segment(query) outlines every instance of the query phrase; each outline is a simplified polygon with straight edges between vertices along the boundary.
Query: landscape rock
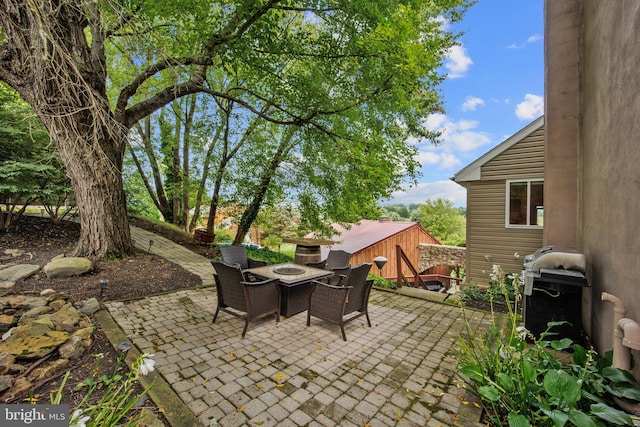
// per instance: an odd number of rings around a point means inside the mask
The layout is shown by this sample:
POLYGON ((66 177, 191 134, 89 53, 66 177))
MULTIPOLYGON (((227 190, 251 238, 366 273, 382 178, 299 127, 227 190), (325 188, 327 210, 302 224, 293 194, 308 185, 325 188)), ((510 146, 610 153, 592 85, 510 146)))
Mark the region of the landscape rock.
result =
POLYGON ((14 316, 5 314, 0 314, 0 332, 5 332, 12 328, 16 323, 16 319, 14 316))
POLYGON ((80 308, 80 312, 84 314, 89 315, 94 313, 100 310, 100 305, 99 301, 95 298, 89 298, 89 299, 85 301, 84 305, 80 308))
POLYGON ((0 375, 0 393, 10 388, 13 382, 13 377, 10 375, 0 375))
POLYGON ((86 349, 83 341, 80 336, 71 336, 63 345, 59 347, 58 351, 61 358, 74 360, 83 354, 86 349))
POLYGON ((7 352, 13 355, 18 359, 27 360, 33 360, 41 358, 47 355, 56 349, 68 340, 68 333, 60 331, 49 331, 43 335, 34 335, 26 337, 20 337, 0 343, 0 352, 7 352))
POLYGON ((29 310, 33 308, 38 307, 46 306, 48 303, 46 299, 41 297, 30 297, 23 300, 20 306, 22 308, 26 308, 24 309, 29 310))
POLYGON ((0 283, 0 291, 7 291, 13 289, 15 285, 15 281, 11 281, 1 280, 0 283))
POLYGON ((46 306, 38 306, 31 309, 22 314, 18 322, 20 325, 24 325, 30 320, 38 317, 44 314, 50 313, 53 309, 52 307, 44 305, 46 306))
POLYGON ((56 330, 69 332, 75 329, 78 325, 83 315, 69 303, 67 303, 57 311, 48 317, 53 323, 56 330))
POLYGON ((11 354, 6 352, 2 352, 1 354, 0 352, 0 375, 4 375, 8 373, 9 372, 11 367, 15 362, 15 358, 16 357, 11 354))
POLYGON ((7 249, 2 252, 6 255, 9 255, 15 258, 18 257, 19 257, 26 253, 26 251, 21 249, 7 249))
POLYGON ((75 257, 56 257, 44 266, 44 271, 48 278, 77 276, 92 271, 94 267, 93 262, 87 258, 75 257))
POLYGON ((49 377, 56 374, 66 368, 69 364, 69 359, 58 359, 50 363, 49 363, 42 367, 34 369, 31 378, 36 381, 40 381, 49 377))
POLYGON ((20 264, 0 270, 0 282, 4 281, 15 282, 22 279, 26 278, 32 275, 36 272, 40 270, 40 266, 31 264, 20 264))

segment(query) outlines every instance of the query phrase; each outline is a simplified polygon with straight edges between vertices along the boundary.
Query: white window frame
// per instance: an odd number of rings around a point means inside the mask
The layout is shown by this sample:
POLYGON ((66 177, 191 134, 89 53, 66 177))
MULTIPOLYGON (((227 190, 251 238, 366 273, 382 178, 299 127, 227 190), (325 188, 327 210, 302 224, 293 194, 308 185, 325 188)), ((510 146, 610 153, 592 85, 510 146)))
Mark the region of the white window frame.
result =
POLYGON ((544 204, 542 208, 543 212, 543 225, 531 225, 531 213, 529 208, 527 208, 527 218, 526 220, 527 224, 510 224, 509 220, 510 216, 510 187, 511 183, 527 183, 527 207, 529 206, 529 202, 531 199, 531 183, 543 183, 545 179, 513 179, 506 181, 505 196, 505 228, 532 229, 543 229, 544 225, 544 204))

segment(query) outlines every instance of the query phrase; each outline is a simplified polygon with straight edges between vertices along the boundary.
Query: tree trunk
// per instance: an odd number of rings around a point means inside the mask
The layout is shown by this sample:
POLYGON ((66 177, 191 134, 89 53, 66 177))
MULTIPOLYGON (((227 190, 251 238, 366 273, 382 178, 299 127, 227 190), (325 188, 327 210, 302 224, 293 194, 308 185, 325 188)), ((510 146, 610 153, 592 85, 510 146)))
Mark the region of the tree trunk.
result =
POLYGON ((237 232, 233 242, 234 245, 239 245, 244 241, 244 236, 248 233, 260 210, 262 204, 266 196, 269 185, 274 176, 277 169, 292 147, 291 142, 295 133, 295 128, 289 128, 281 141, 275 154, 274 154, 270 163, 265 169, 262 174, 260 183, 257 189, 253 199, 249 206, 244 211, 239 222, 237 232))
MULTIPOLYGON (((83 112, 68 116, 67 120, 60 118, 55 119, 48 115, 41 116, 56 144, 59 153, 73 186, 78 210, 81 229, 79 242, 71 255, 93 257, 97 258, 106 256, 119 258, 131 253, 132 249, 124 189, 122 179, 122 162, 124 141, 126 137, 125 130, 121 132, 120 141, 111 140, 113 136, 103 131, 104 138, 92 144, 87 143, 93 135, 75 135, 81 128, 76 122, 84 123, 83 112)), ((112 129, 121 129, 121 125, 114 121, 112 129)), ((89 128, 88 132, 96 132, 89 128)))
POLYGON ((0 17, 5 40, 0 58, 0 78, 10 84, 33 108, 47 129, 57 148, 73 187, 80 218, 81 236, 73 254, 98 258, 108 256, 122 257, 130 253, 132 248, 121 173, 127 130, 112 114, 106 92, 106 62, 104 46, 105 33, 100 26, 100 18, 96 3, 83 3, 83 8, 72 2, 3 2, 0 17), (85 31, 90 26, 90 37, 85 31))

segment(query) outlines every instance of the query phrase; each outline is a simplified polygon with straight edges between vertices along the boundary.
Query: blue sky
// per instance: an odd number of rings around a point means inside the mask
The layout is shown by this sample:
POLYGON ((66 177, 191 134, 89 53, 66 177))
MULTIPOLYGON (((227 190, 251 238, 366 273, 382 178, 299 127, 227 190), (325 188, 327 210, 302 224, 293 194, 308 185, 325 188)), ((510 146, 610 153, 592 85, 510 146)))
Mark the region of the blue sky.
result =
POLYGON ((429 117, 424 126, 443 131, 442 142, 438 147, 424 141, 411 141, 419 149, 422 175, 418 186, 394 193, 392 198, 382 204, 395 204, 423 203, 428 199, 442 198, 452 200, 455 206, 466 206, 466 190, 449 179, 457 172, 543 114, 544 77, 543 48, 543 0, 479 0, 467 13, 461 22, 450 27, 451 31, 464 33, 460 39, 461 44, 450 52, 444 66, 448 77, 441 87, 446 113, 429 117))

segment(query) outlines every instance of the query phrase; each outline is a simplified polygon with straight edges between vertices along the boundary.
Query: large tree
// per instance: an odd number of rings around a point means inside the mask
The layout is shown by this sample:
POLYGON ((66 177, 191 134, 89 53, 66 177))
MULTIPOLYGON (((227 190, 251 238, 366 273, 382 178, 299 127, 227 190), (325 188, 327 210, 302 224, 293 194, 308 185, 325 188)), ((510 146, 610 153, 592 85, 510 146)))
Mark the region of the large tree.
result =
POLYGON ((447 49, 454 43, 454 37, 443 30, 437 16, 456 21, 466 5, 466 0, 405 1, 291 0, 261 0, 213 1, 209 0, 143 1, 58 0, 50 1, 0 0, 1 43, 0 48, 0 79, 12 86, 34 109, 52 137, 72 183, 79 210, 81 235, 74 254, 92 256, 122 256, 132 251, 121 172, 128 131, 143 118, 180 97, 200 92, 231 101, 275 124, 300 126, 310 124, 322 130, 325 117, 380 98, 398 100, 405 94, 405 105, 387 105, 388 109, 401 108, 405 113, 399 118, 408 129, 417 131, 424 110, 438 106, 434 85, 440 80, 435 71, 447 49), (215 69, 248 77, 231 90, 220 90, 207 80, 215 69), (121 57, 129 57, 130 69, 116 76, 108 72, 111 64, 121 57), (289 72, 300 60, 317 66, 296 67, 299 73, 289 72), (267 105, 273 106, 269 114, 262 113, 267 105), (108 83, 117 87, 108 92, 108 83))

